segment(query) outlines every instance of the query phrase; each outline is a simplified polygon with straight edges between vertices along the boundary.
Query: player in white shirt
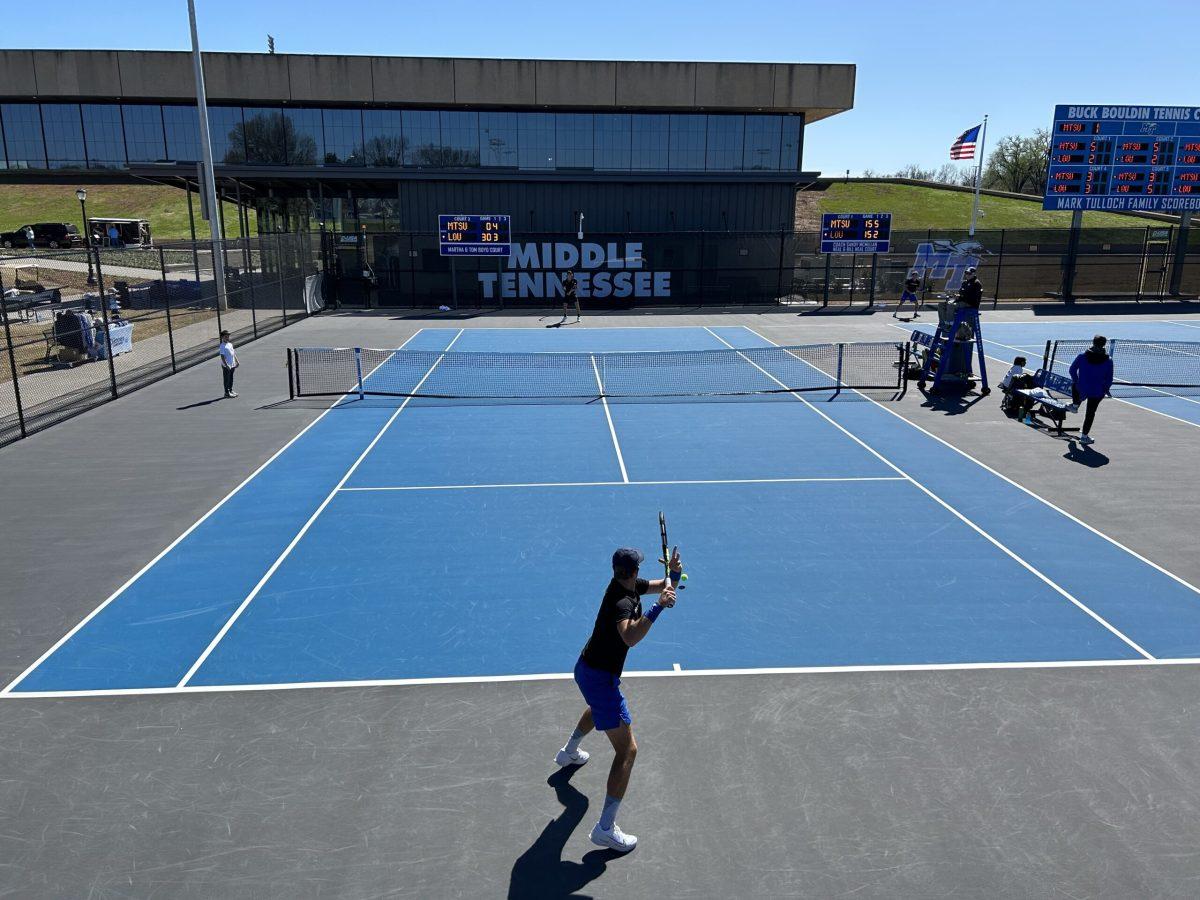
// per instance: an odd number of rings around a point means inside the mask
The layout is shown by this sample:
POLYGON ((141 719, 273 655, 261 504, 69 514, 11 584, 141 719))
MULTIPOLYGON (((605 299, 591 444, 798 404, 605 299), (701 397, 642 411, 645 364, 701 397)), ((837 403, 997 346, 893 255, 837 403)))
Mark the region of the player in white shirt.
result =
POLYGON ((220 351, 224 389, 224 397, 229 398, 235 398, 239 395, 233 390, 234 373, 239 364, 237 358, 235 350, 231 342, 231 335, 226 329, 220 333, 220 351))

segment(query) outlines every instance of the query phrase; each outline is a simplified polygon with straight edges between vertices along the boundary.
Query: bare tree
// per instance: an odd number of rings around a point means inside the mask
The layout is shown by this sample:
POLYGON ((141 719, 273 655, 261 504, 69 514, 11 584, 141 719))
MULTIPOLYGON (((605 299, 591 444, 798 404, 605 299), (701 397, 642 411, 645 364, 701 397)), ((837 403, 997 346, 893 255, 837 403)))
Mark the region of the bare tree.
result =
POLYGON ((1048 130, 1040 130, 1029 136, 1011 135, 1000 139, 995 149, 988 157, 983 174, 983 187, 1021 193, 1042 194, 1046 185, 1050 138, 1048 130))

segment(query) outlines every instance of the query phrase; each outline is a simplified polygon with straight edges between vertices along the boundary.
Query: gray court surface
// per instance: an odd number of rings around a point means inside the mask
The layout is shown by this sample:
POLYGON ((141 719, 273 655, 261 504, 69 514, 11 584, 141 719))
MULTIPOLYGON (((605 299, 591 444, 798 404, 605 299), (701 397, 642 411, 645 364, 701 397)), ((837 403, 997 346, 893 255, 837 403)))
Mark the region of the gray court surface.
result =
MULTIPOLYGON (((584 744, 594 757, 582 770, 557 774, 551 760, 581 710, 574 684, 562 680, 69 699, 0 698, 0 897, 1070 897, 1193 897, 1200 893, 1199 668, 1189 665, 628 678, 641 751, 620 820, 643 844, 625 858, 589 844, 611 753, 595 735, 584 744)), ((242 349, 237 401, 220 401, 220 372, 207 363, 0 451, 0 682, 6 684, 320 413, 318 402, 286 404, 285 345, 396 345, 419 327, 542 326, 536 316, 447 319, 337 313, 303 322, 242 349)), ((1200 429, 1126 404, 1105 404, 1099 458, 1001 417, 995 395, 970 406, 930 402, 912 390, 895 411, 1183 578, 1200 581, 1195 543, 1200 429)), ((587 326, 746 324, 781 342, 894 338, 887 315, 804 316, 775 312, 597 316, 587 326)), ((896 541, 925 541, 920 523, 900 519, 896 541)), ((1172 306, 1148 316, 1193 320, 1172 306)), ((847 547, 848 554, 869 564, 871 547, 847 547)), ((1030 311, 1004 311, 995 320, 1029 320, 1030 311)))

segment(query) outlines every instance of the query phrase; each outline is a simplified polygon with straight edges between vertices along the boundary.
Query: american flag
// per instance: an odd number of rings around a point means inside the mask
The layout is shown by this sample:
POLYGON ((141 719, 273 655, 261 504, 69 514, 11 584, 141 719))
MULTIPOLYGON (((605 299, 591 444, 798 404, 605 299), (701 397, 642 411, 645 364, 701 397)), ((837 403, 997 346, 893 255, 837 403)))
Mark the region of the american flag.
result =
POLYGON ((974 159, 976 146, 981 126, 977 125, 970 128, 957 138, 950 149, 950 160, 974 159))

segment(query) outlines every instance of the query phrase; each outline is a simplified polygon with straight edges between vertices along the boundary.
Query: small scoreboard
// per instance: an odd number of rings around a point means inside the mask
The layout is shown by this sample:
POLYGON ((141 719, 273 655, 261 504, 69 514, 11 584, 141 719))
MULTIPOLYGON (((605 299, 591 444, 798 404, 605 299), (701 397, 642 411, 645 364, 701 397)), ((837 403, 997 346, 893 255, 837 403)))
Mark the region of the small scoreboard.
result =
POLYGON ((439 215, 439 243, 441 256, 508 256, 511 250, 510 215, 439 215))
POLYGON ((1110 106, 1059 105, 1055 108, 1044 210, 1114 210, 1179 212, 1200 209, 1200 107, 1110 106))
POLYGON ((845 214, 822 214, 821 253, 888 253, 890 248, 891 213, 849 213, 845 214))

